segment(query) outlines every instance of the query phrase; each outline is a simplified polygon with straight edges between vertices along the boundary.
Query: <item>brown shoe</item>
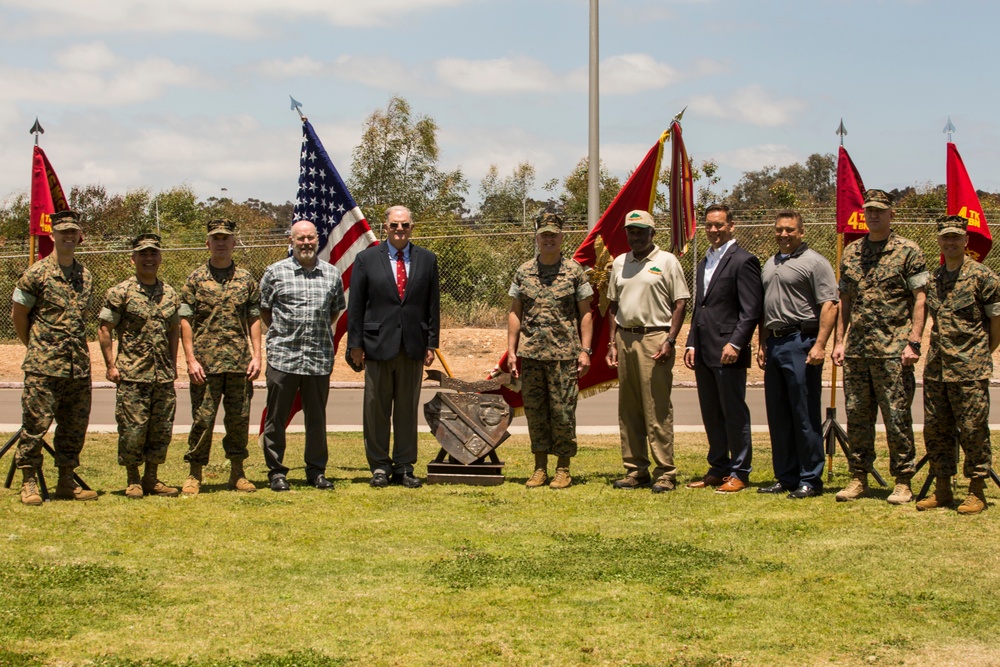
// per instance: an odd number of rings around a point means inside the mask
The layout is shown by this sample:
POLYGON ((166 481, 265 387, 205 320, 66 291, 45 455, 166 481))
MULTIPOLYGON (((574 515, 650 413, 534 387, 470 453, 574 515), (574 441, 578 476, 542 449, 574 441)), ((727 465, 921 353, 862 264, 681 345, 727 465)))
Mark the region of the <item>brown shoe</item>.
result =
POLYGON ((182 494, 191 496, 196 495, 200 492, 200 487, 202 480, 202 465, 192 463, 190 466, 190 471, 189 476, 184 483, 181 490, 182 494))
POLYGON ((706 474, 703 478, 690 482, 685 486, 688 488, 697 489, 709 487, 718 487, 724 484, 725 480, 721 478, 708 474, 706 474))
POLYGON ((74 476, 73 467, 59 467, 59 477, 54 496, 59 499, 85 501, 97 499, 98 495, 95 491, 83 489, 76 481, 74 476))
POLYGON ((724 478, 723 484, 716 489, 715 493, 720 494, 730 494, 740 492, 745 488, 745 484, 737 476, 731 476, 724 478))
POLYGON ((20 494, 21 502, 26 505, 33 506, 42 506, 43 500, 40 494, 37 482, 36 473, 33 468, 22 468, 23 479, 22 488, 20 494))
POLYGON ((901 505, 911 502, 913 498, 910 482, 910 477, 897 477, 895 486, 893 491, 887 498, 887 503, 895 505, 901 505))
POLYGON ((563 489, 568 487, 572 484, 572 479, 570 475, 569 468, 561 467, 557 467, 556 473, 549 486, 552 489, 563 489))
POLYGON ((256 487, 246 478, 242 460, 239 461, 231 460, 231 472, 228 484, 229 489, 239 492, 248 493, 256 491, 256 487))
POLYGON ((527 481, 525 486, 530 489, 540 487, 547 483, 548 481, 547 471, 543 468, 539 468, 534 471, 532 475, 527 481))
POLYGON ((957 509, 958 513, 965 515, 972 515, 977 514, 985 510, 987 506, 984 492, 985 480, 981 478, 970 479, 969 494, 967 497, 957 509))
POLYGON ((915 505, 918 511, 924 511, 929 509, 949 507, 953 501, 953 495, 951 481, 951 477, 942 476, 936 478, 935 487, 934 492, 929 496, 917 502, 915 505))
POLYGON ((138 465, 126 465, 127 479, 127 486, 125 492, 125 497, 132 499, 141 499, 144 495, 138 465))
POLYGON ((855 500, 869 495, 868 476, 864 471, 859 473, 855 473, 853 478, 846 487, 836 494, 835 498, 837 502, 846 502, 855 500))
POLYGON ((177 497, 181 492, 175 487, 168 486, 161 481, 157 477, 158 464, 147 462, 141 483, 143 492, 147 495, 152 495, 164 497, 177 497))
POLYGON ((671 478, 661 477, 652 485, 651 490, 654 494, 674 491, 676 487, 675 480, 671 478))
POLYGON ((630 489, 643 488, 649 486, 651 482, 651 477, 647 474, 641 476, 637 475, 628 475, 625 477, 612 483, 613 488, 620 489, 630 489))

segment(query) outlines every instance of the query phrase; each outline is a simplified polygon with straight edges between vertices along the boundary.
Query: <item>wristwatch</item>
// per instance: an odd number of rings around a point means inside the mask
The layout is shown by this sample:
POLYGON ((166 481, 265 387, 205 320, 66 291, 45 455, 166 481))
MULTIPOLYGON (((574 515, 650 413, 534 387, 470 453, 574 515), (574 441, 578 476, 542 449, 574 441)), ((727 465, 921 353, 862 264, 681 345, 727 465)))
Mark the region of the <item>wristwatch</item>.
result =
POLYGON ((675 346, 676 344, 676 339, 674 338, 667 337, 666 341, 672 346, 675 346))
POLYGON ((591 355, 594 353, 593 352, 592 348, 589 348, 585 347, 581 349, 589 355, 591 355))
POLYGON ((916 354, 921 355, 921 341, 908 341, 908 345, 916 354))

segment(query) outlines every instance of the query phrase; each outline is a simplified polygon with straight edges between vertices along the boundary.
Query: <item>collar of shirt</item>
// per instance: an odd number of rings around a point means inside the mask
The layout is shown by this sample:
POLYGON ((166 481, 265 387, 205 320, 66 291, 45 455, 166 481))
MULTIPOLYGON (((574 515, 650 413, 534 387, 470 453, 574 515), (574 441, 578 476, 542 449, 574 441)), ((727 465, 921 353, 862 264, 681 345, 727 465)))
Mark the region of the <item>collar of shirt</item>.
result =
POLYGON ((706 253, 706 259, 708 263, 717 263, 724 255, 727 250, 735 243, 735 239, 731 239, 716 250, 710 246, 706 253))
POLYGON ((775 254, 774 258, 776 266, 791 258, 801 256, 808 248, 807 243, 802 242, 796 250, 789 254, 783 254, 779 252, 775 254))
POLYGON ((653 259, 660 251, 659 247, 655 243, 652 250, 645 256, 641 259, 637 259, 632 251, 628 252, 626 258, 626 262, 640 262, 653 259))
POLYGON ((321 269, 322 259, 321 261, 317 255, 315 263, 312 269, 308 269, 302 265, 294 255, 291 255, 290 258, 295 267, 295 271, 300 271, 307 273, 311 273, 315 271, 320 271, 321 269))
MULTIPOLYGON (((396 261, 398 249, 386 242, 385 245, 391 261, 396 261)), ((407 243, 403 250, 403 256, 404 262, 409 263, 412 245, 411 243, 407 243)))

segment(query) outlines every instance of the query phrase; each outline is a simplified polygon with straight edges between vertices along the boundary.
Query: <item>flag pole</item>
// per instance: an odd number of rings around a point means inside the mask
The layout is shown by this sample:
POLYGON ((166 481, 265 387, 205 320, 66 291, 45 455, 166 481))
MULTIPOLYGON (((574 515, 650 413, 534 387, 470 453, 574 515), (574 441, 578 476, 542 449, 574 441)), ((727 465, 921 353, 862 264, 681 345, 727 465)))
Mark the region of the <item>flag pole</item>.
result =
MULTIPOLYGON (((837 386, 838 374, 836 365, 832 363, 831 372, 830 402, 827 411, 827 418, 822 428, 827 456, 827 482, 832 481, 833 475, 833 458, 838 440, 842 450, 847 440, 845 431, 836 420, 837 412, 837 386)), ((839 285, 844 238, 843 234, 839 229, 839 225, 835 215, 835 224, 837 232, 835 275, 839 285)), ((843 147, 847 132, 842 117, 836 133, 840 138, 840 146, 843 147)), ((835 323, 835 329, 840 323, 835 323)), ((839 317, 839 303, 837 317, 839 317)))
MULTIPOLYGON (((31 233, 30 224, 29 222, 29 266, 36 261, 37 245, 36 236, 31 233)), ((40 124, 37 116, 29 132, 30 134, 34 135, 34 146, 39 146, 39 135, 44 133, 44 129, 40 124)))

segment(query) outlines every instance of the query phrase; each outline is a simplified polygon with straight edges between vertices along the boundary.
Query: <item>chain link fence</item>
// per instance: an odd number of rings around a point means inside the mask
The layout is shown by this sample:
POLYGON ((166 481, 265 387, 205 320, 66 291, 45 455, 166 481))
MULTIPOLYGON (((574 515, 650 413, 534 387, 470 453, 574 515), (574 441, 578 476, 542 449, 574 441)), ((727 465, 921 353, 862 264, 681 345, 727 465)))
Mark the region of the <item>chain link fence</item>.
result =
MULTIPOLYGON (((533 230, 514 223, 487 224, 480 221, 459 223, 424 221, 415 228, 414 241, 438 254, 441 280, 443 326, 492 328, 505 327, 509 298, 507 294, 514 269, 535 255, 533 230)), ((79 259, 90 269, 94 279, 94 300, 87 333, 96 339, 97 317, 106 290, 134 273, 128 239, 89 240, 78 252, 79 259)), ((287 241, 282 235, 257 235, 251 238, 242 238, 234 254, 235 261, 259 280, 267 266, 287 256, 287 241)), ((907 209, 898 210, 893 228, 897 233, 921 245, 930 266, 937 266, 936 228, 933 220, 942 212, 907 209)), ((736 240, 763 261, 777 250, 772 231, 775 211, 761 211, 752 216, 736 213, 736 240)), ((836 264, 837 238, 832 209, 802 210, 808 244, 836 264)), ((179 290, 192 270, 207 260, 209 251, 203 247, 164 248, 160 277, 179 290)), ((27 249, 11 243, 0 249, 0 294, 11 295, 17 280, 28 264, 27 249)), ((693 291, 695 263, 709 245, 702 227, 680 261, 693 291)), ((587 233, 585 220, 570 220, 565 233, 564 250, 569 255, 583 241, 587 233)), ((0 340, 12 342, 15 338, 8 306, 0 308, 0 340)), ((667 220, 660 220, 657 240, 661 246, 668 244, 667 220)), ((988 255, 985 264, 995 271, 1000 271, 1000 252, 988 255)), ((1000 211, 986 211, 987 218, 1000 219, 1000 211)))

